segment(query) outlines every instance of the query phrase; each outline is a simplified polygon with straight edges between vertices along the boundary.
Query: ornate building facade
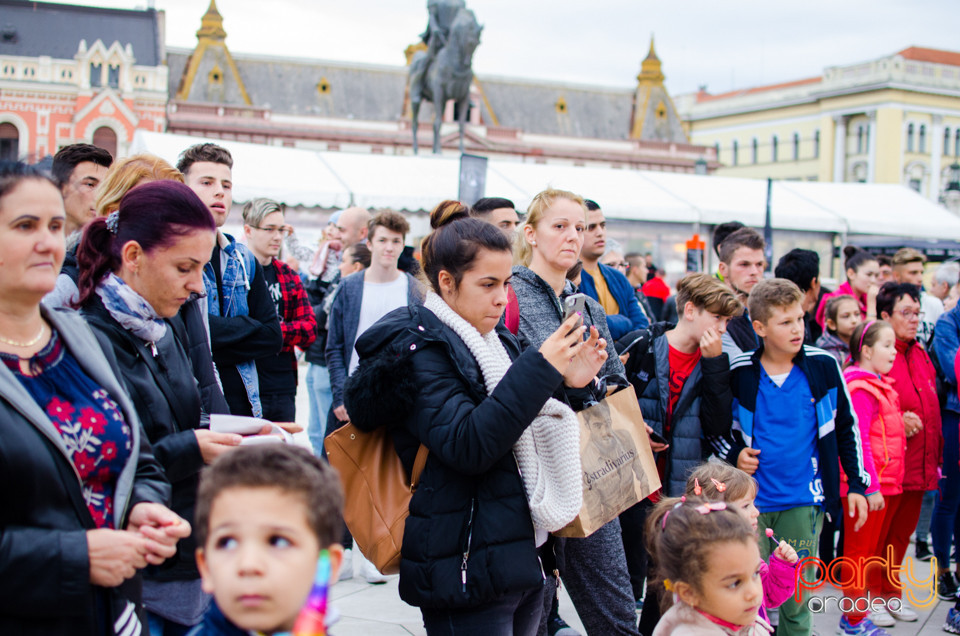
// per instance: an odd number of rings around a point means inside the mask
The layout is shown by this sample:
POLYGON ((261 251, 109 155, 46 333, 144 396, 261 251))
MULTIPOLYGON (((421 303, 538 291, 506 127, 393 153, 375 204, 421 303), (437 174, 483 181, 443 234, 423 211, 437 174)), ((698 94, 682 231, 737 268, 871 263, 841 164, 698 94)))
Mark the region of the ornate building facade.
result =
POLYGON ((960 53, 914 47, 881 58, 860 63, 827 68, 821 76, 713 95, 705 90, 676 98, 693 142, 713 146, 720 162, 719 175, 793 180, 905 184, 932 200, 943 200, 950 179, 950 166, 960 160, 960 53))
MULTIPOLYGON (((407 67, 391 66, 231 53, 227 45, 223 18, 212 0, 197 32, 198 44, 193 50, 168 50, 169 82, 168 130, 176 133, 311 149, 401 155, 412 154, 412 136, 406 87, 407 67)), ((665 88, 661 65, 652 43, 634 89, 612 89, 523 79, 477 76, 473 85, 465 142, 466 152, 494 156, 505 156, 531 162, 693 172, 698 164, 711 171, 716 165, 712 148, 690 144, 676 109, 665 88)), ((443 114, 443 148, 455 153, 458 135, 452 101, 443 114)), ((420 147, 429 147, 433 111, 428 103, 420 112, 420 147)), ((416 46, 406 49, 408 63, 416 46)))
POLYGON ((0 158, 36 160, 54 154, 61 146, 83 141, 106 148, 115 155, 124 153, 137 128, 161 132, 166 129, 167 71, 163 41, 163 13, 152 9, 131 11, 11 0, 0 1, 0 158))

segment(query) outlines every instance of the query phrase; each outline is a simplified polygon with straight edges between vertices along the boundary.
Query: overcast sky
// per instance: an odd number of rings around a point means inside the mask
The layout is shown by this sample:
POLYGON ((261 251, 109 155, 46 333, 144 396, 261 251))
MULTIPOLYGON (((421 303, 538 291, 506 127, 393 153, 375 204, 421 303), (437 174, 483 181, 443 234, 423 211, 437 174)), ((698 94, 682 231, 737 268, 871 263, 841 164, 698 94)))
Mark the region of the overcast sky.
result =
MULTIPOLYGON (((703 84, 713 93, 816 76, 827 66, 845 65, 890 54, 913 45, 960 51, 960 2, 956 0, 698 0, 466 0, 484 27, 481 44, 474 58, 474 70, 480 74, 554 80, 625 88, 633 86, 653 33, 669 91, 675 95, 693 91, 703 84)), ((426 0, 218 0, 231 51, 400 65, 404 63, 403 49, 418 38, 427 23, 426 0)), ((167 46, 192 48, 208 0, 155 0, 155 6, 166 11, 167 46)), ((129 8, 144 7, 147 0, 88 0, 77 4, 129 8)))

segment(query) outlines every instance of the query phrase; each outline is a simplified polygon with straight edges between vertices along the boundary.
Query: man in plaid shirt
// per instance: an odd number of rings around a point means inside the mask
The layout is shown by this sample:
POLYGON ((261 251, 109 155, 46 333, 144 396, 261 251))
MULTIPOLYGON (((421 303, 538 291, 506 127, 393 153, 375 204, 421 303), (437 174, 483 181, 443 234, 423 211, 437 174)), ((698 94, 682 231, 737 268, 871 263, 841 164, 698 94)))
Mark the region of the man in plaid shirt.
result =
POLYGON ((298 380, 297 365, 294 346, 306 349, 315 341, 317 330, 316 318, 298 273, 277 258, 282 245, 285 229, 284 212, 277 202, 262 197, 247 203, 243 209, 244 232, 248 247, 263 267, 264 276, 271 299, 275 304, 283 336, 283 346, 278 355, 257 359, 257 367, 264 418, 275 422, 292 422, 296 420, 295 400, 298 380))

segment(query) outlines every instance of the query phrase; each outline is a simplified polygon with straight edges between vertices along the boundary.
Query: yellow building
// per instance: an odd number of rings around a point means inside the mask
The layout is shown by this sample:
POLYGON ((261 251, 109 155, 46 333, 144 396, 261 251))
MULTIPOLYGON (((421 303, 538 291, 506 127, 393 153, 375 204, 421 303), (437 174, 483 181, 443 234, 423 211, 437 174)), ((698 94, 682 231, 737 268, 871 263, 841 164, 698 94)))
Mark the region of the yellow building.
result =
POLYGON ((713 95, 705 91, 677 97, 677 105, 693 143, 715 147, 721 167, 717 175, 793 180, 906 184, 932 200, 942 200, 951 166, 960 159, 960 53, 912 47, 889 56, 856 64, 826 68, 822 76, 713 95))

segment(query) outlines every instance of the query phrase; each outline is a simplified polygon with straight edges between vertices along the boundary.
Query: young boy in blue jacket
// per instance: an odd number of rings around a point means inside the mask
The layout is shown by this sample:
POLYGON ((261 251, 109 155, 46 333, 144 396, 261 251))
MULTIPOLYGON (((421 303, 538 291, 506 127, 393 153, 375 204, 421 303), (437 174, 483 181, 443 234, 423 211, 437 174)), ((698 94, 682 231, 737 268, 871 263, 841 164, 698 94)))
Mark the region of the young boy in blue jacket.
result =
MULTIPOLYGON (((756 351, 735 357, 731 364, 731 385, 733 396, 733 428, 729 436, 711 440, 719 457, 755 476, 759 486, 755 504, 760 511, 759 536, 771 527, 776 537, 790 543, 802 558, 816 555, 824 514, 834 518, 842 513, 839 491, 839 472, 841 465, 849 480, 848 511, 855 530, 865 522, 868 509, 864 493, 870 481, 863 464, 861 441, 846 386, 834 357, 821 349, 804 345, 802 293, 794 283, 783 279, 771 279, 758 282, 749 295, 748 306, 753 326, 762 343, 756 351)), ((810 635, 813 621, 805 600, 790 600, 780 607, 778 636, 810 635)), ((772 542, 763 540, 760 544, 764 559, 768 558, 772 542)))

